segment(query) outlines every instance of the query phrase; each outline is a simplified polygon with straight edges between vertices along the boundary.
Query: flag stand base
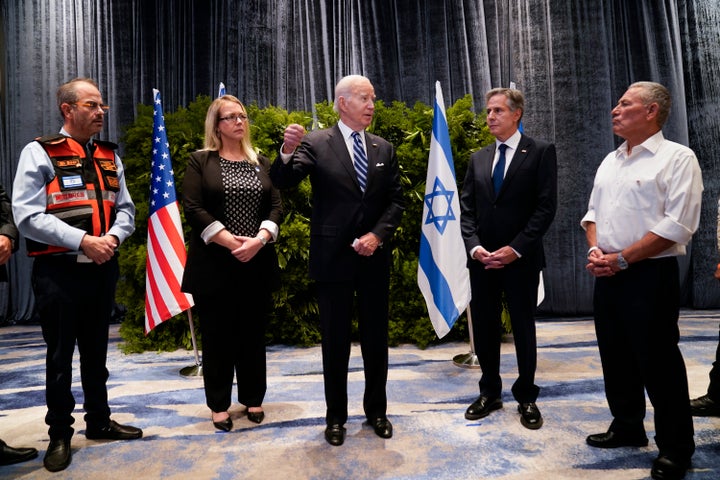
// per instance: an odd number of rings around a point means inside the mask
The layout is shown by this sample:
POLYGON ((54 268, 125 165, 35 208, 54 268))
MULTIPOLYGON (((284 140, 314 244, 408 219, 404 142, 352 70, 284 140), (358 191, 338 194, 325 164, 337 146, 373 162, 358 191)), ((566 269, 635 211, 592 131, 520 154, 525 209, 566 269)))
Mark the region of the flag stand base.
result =
POLYGON ((185 367, 180 370, 180 375, 187 377, 203 377, 202 364, 185 367))
POLYGON ((470 353, 457 355, 453 358, 453 362, 456 366, 464 368, 480 368, 479 362, 477 356, 472 352, 468 352, 470 353))

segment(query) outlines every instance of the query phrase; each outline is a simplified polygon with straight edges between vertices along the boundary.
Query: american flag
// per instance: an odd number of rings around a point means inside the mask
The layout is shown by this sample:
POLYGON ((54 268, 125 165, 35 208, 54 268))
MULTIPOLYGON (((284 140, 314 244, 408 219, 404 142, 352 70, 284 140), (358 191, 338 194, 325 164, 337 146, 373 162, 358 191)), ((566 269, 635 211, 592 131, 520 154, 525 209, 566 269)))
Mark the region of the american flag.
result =
POLYGON ((154 103, 153 147, 152 154, 146 273, 145 328, 146 335, 160 323, 190 308, 193 304, 192 296, 181 292, 180 285, 187 256, 176 194, 168 141, 165 128, 160 93, 157 89, 153 89, 154 103))

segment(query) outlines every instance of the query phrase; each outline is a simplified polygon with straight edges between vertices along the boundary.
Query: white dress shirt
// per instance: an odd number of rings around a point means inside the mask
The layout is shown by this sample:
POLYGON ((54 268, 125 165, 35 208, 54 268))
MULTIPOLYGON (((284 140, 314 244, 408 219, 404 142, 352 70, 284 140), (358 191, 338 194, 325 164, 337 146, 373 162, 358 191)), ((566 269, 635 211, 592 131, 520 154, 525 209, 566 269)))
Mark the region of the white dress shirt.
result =
POLYGON ((597 171, 586 214, 580 223, 585 230, 588 223, 596 223, 597 245, 604 253, 618 252, 636 242, 649 232, 677 243, 653 258, 682 255, 686 254, 686 246, 699 224, 703 183, 698 161, 693 151, 687 147, 665 139, 661 130, 633 149, 631 154, 627 155, 627 141, 606 156, 597 171))

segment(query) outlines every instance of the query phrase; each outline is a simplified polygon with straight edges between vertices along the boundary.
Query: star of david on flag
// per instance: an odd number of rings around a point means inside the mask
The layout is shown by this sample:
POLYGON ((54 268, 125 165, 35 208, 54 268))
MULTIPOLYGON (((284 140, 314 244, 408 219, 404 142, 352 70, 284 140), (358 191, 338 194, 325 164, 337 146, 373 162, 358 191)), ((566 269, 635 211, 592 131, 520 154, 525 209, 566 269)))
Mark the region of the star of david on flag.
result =
POLYGON ((440 83, 436 81, 436 96, 423 210, 418 271, 418 285, 425 299, 430 319, 439 339, 446 335, 470 302, 471 294, 469 275, 466 265, 467 259, 458 216, 456 212, 460 211, 456 180, 448 129, 440 83))

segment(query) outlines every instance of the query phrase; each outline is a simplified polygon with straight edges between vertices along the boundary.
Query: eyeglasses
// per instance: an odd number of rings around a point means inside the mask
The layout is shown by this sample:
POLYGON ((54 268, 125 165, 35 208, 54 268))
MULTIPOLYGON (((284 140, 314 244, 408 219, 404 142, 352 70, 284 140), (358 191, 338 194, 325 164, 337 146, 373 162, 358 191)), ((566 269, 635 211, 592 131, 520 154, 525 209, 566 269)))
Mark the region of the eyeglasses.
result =
POLYGON ((244 114, 233 114, 225 117, 219 117, 220 122, 221 121, 227 121, 231 123, 237 123, 238 121, 243 122, 248 120, 248 116, 244 114))
POLYGON ((105 113, 106 112, 110 109, 110 106, 105 104, 92 101, 89 101, 85 102, 76 102, 71 104, 77 106, 82 106, 88 108, 92 110, 96 110, 98 108, 102 109, 105 113))

